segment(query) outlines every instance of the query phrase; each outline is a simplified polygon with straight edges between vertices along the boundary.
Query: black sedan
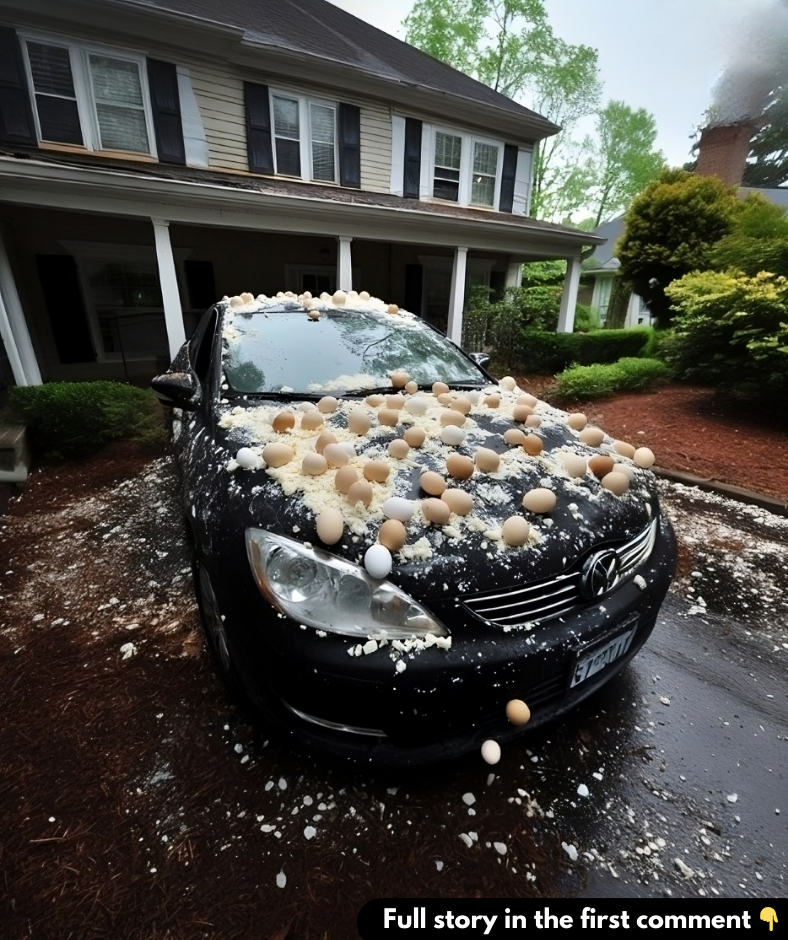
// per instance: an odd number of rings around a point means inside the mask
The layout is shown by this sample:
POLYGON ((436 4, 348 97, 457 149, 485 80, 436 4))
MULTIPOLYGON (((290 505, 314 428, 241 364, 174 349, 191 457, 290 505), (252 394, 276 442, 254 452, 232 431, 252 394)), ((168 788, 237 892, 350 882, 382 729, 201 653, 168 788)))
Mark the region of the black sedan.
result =
POLYGON ((498 760, 502 743, 575 707, 620 671, 649 637, 672 575, 676 554, 673 533, 658 507, 650 451, 611 439, 579 414, 568 415, 521 391, 510 377, 496 381, 472 358, 419 318, 366 294, 237 296, 213 306, 167 372, 152 382, 162 401, 173 406, 173 449, 180 472, 183 511, 194 545, 196 588, 207 639, 224 675, 283 736, 335 757, 401 766, 445 759, 479 747, 490 763, 498 760))

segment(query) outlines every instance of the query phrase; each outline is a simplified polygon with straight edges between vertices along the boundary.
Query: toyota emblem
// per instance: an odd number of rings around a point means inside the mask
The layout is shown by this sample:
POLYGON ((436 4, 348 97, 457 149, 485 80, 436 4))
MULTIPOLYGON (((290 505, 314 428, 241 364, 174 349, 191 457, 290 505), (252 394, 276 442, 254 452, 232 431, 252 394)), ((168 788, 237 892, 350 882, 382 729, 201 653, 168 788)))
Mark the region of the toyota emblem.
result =
POLYGON ((618 553, 610 549, 595 552, 589 556, 582 567, 580 585, 580 592, 584 599, 591 600, 601 597, 611 590, 619 580, 620 560, 618 553))

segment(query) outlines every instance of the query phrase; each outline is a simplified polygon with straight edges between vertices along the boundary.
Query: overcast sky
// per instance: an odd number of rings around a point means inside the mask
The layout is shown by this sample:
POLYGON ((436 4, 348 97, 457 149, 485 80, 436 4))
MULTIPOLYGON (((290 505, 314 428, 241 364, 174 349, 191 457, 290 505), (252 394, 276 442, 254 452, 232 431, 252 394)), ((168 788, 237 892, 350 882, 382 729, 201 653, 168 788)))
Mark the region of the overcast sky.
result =
MULTIPOLYGON (((634 107, 644 107, 655 116, 659 130, 658 144, 670 164, 681 165, 689 159, 692 130, 702 122, 704 111, 710 105, 712 89, 728 60, 739 51, 747 33, 748 19, 774 6, 776 0, 593 0, 545 0, 554 33, 569 43, 584 43, 597 49, 605 99, 619 99, 634 107)), ((404 38, 401 22, 412 7, 412 0, 332 0, 335 4, 383 30, 404 38)))

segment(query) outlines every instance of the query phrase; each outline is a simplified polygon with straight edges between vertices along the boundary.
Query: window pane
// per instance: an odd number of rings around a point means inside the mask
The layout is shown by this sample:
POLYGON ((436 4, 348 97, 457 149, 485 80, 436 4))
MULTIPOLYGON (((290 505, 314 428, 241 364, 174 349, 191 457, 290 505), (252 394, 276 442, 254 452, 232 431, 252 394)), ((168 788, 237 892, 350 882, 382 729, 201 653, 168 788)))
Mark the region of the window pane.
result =
POLYGON ((99 127, 101 148, 122 150, 146 153, 150 153, 144 111, 120 106, 97 103, 96 109, 99 127))
POLYGON ((313 179, 323 181, 335 181, 334 158, 334 145, 314 141, 312 147, 313 179))
POLYGON ((300 136, 299 129, 299 109, 297 100, 286 99, 278 97, 273 97, 275 136, 280 137, 285 137, 290 139, 299 140, 300 136))
POLYGON ((75 96, 68 48, 45 45, 28 41, 27 46, 32 76, 36 92, 63 96, 71 98, 75 96))
POLYGON ((278 174, 301 177, 300 158, 300 146, 298 141, 287 140, 278 138, 276 140, 276 168, 278 174))
POLYGON ((334 142, 334 109, 316 104, 310 104, 311 124, 311 132, 312 140, 333 144, 334 142))
POLYGON ((90 68, 94 94, 97 101, 108 102, 142 107, 143 103, 138 63, 109 58, 105 56, 90 55, 90 68))
POLYGON ((479 205, 493 206, 494 202, 495 188, 495 178, 488 176, 474 175, 472 183, 472 187, 471 202, 479 205))
POLYGON ((460 170, 461 148, 462 141, 460 137, 439 132, 436 132, 436 148, 435 165, 441 167, 447 167, 460 170))
POLYGON ((66 98, 36 94, 36 101, 42 140, 46 141, 82 145, 83 141, 78 110, 76 101, 66 98))
POLYGON ((459 183, 449 180, 444 180, 436 178, 434 182, 433 197, 458 202, 458 197, 459 183))
POLYGON ((495 177, 497 173, 498 154, 499 150, 497 146, 476 142, 474 149, 474 173, 479 173, 489 175, 495 177))

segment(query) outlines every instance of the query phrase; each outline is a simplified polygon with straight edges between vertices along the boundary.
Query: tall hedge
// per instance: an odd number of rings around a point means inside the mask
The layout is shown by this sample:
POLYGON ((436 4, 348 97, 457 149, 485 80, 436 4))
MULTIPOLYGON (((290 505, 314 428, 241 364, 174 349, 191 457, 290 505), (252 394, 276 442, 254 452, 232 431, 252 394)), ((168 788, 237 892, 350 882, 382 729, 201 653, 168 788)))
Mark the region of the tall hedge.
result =
POLYGON ((588 365, 599 363, 611 363, 626 357, 641 357, 649 354, 654 342, 654 330, 648 326, 624 330, 597 330, 586 333, 562 333, 524 330, 520 332, 516 356, 518 367, 521 371, 539 374, 552 374, 562 371, 573 364, 588 365))

